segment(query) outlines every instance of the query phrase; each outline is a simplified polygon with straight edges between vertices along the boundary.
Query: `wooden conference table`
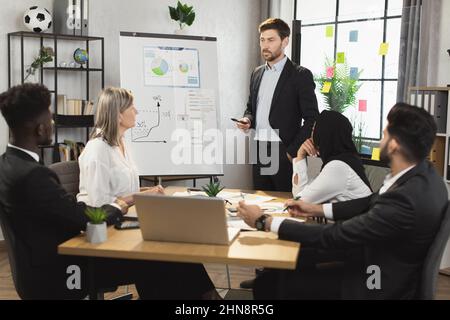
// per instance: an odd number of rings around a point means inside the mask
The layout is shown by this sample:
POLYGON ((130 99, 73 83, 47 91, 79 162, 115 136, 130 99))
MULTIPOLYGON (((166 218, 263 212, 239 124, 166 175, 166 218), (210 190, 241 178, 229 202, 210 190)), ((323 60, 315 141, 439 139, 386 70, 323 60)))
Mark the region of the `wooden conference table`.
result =
MULTIPOLYGON (((143 241, 140 229, 130 230, 117 230, 112 227, 108 227, 108 240, 100 244, 91 244, 87 242, 84 235, 77 236, 60 245, 57 253, 64 255, 126 259, 167 261, 172 262, 205 263, 217 263, 241 265, 250 265, 281 269, 295 269, 300 248, 300 243, 278 240, 275 234, 268 232, 251 231, 241 232, 230 246, 183 243, 148 241, 143 241)), ((269 192, 227 189, 226 191, 275 197, 271 202, 282 202, 292 196, 290 193, 280 192, 269 192)), ((176 187, 167 187, 166 194, 170 195, 176 192, 186 191, 186 188, 176 187)))

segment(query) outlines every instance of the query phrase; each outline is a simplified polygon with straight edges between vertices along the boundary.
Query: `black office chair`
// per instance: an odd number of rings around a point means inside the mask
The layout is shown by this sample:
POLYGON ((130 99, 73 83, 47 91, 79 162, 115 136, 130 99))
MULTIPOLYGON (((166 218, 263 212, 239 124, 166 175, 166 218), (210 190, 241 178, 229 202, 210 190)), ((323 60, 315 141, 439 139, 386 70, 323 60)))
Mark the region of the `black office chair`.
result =
POLYGON ((79 181, 80 171, 78 161, 68 161, 66 162, 60 162, 49 165, 48 167, 52 170, 57 174, 64 189, 69 193, 75 196, 79 193, 79 181))
POLYGON ((7 250, 13 280, 16 290, 18 294, 21 299, 27 299, 28 295, 28 291, 26 285, 26 281, 20 275, 26 274, 26 262, 24 261, 26 258, 19 255, 16 253, 20 251, 19 247, 23 247, 23 243, 16 237, 10 224, 8 218, 4 212, 3 208, 0 204, 0 224, 2 232, 4 237, 7 250))
POLYGON ((438 277, 439 269, 443 254, 450 235, 450 203, 446 207, 445 213, 438 232, 430 247, 425 260, 422 271, 420 287, 417 297, 418 299, 427 300, 433 300, 435 295, 437 278, 438 277))

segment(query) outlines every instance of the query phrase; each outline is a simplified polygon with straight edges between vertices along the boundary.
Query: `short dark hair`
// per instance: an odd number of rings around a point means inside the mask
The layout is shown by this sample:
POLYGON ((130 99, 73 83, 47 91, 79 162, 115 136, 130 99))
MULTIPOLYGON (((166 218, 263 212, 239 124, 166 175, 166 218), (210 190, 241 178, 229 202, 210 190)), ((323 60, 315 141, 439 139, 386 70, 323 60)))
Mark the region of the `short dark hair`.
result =
POLYGON ((436 124, 432 116, 426 110, 404 103, 396 103, 387 116, 388 122, 387 130, 390 136, 396 139, 402 147, 404 155, 408 160, 420 162, 424 160, 429 154, 433 145, 437 130, 436 124))
POLYGON ((290 28, 288 24, 282 20, 277 18, 269 18, 260 24, 259 28, 259 32, 262 33, 263 31, 270 30, 277 30, 277 31, 279 35, 282 40, 290 36, 290 28))
POLYGON ((51 102, 51 95, 48 89, 44 86, 40 84, 36 84, 26 83, 28 84, 18 85, 13 87, 0 95, 0 110, 10 129, 21 128, 27 123, 35 119, 48 110, 51 102))

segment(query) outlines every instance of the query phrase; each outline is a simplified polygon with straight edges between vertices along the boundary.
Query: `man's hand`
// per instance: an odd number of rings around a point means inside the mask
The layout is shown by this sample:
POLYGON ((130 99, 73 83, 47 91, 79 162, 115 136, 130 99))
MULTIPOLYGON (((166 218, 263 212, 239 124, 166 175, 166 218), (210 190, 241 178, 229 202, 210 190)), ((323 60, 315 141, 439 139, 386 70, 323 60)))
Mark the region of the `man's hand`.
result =
POLYGON ((289 214, 294 217, 324 217, 323 206, 319 204, 312 204, 305 202, 301 200, 295 200, 291 199, 286 202, 285 205, 288 209, 289 214))
POLYGON ((244 117, 240 119, 239 118, 239 122, 236 122, 237 127, 242 130, 246 133, 247 133, 251 126, 251 122, 248 118, 244 117))
POLYGON ((160 185, 153 187, 144 187, 139 190, 143 193, 154 194, 160 194, 164 195, 165 194, 164 187, 163 187, 160 185))
POLYGON ((255 223, 256 221, 263 213, 262 209, 259 206, 255 205, 249 205, 245 204, 245 201, 240 201, 238 206, 237 207, 237 215, 243 219, 250 227, 255 228, 255 223))
POLYGON ((311 138, 309 138, 302 144, 297 153, 297 158, 298 160, 302 160, 306 158, 308 155, 311 156, 315 156, 319 155, 319 153, 317 149, 315 147, 313 142, 311 138))

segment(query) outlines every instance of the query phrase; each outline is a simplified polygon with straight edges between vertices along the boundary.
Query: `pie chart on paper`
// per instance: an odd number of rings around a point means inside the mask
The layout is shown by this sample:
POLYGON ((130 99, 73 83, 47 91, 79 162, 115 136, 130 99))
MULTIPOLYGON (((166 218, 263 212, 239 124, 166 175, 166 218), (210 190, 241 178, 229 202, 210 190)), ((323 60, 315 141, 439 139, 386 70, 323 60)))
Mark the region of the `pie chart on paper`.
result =
POLYGON ((166 75, 169 70, 169 65, 166 60, 163 59, 159 57, 155 59, 154 59, 151 64, 151 68, 153 73, 158 76, 162 76, 166 75))

